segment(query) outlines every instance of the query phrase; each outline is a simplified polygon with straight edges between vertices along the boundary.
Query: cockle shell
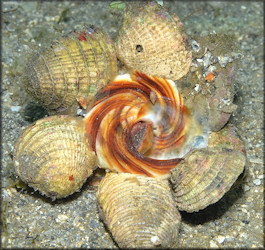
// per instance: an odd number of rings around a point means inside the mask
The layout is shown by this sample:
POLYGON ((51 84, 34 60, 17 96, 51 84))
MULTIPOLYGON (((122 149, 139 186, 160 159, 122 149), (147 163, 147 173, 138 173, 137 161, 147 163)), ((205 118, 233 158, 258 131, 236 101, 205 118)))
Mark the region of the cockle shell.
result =
POLYGON ((179 210, 183 210, 189 212, 197 211, 203 209, 209 205, 214 203, 221 199, 226 192, 230 189, 237 179, 243 172, 246 161, 246 159, 243 142, 238 137, 235 132, 235 129, 231 126, 227 126, 227 127, 218 132, 212 132, 209 138, 208 147, 204 149, 200 149, 196 150, 189 155, 175 168, 171 172, 171 183, 173 184, 173 188, 176 204, 179 210))
POLYGON ((88 141, 84 135, 84 124, 82 119, 66 116, 52 116, 38 120, 22 132, 16 144, 14 150, 14 159, 15 171, 22 181, 26 183, 43 194, 54 199, 65 197, 79 190, 82 185, 91 174, 96 166, 96 156, 89 148, 88 141))
POLYGON ((137 174, 142 174, 154 177, 165 178, 169 177, 169 170, 175 167, 180 161, 183 156, 192 148, 198 147, 197 138, 203 138, 204 132, 202 127, 192 116, 186 108, 174 82, 170 80, 148 76, 140 72, 136 71, 131 76, 127 74, 118 77, 112 82, 98 93, 96 97, 96 102, 85 118, 87 138, 89 138, 91 147, 98 157, 100 167, 112 170, 118 172, 125 172, 137 174))
POLYGON ((188 108, 194 107, 195 114, 205 120, 211 131, 218 131, 225 126, 232 114, 238 107, 233 103, 235 93, 234 86, 237 64, 236 59, 240 58, 240 53, 236 53, 237 49, 237 42, 231 35, 212 34, 202 37, 196 37, 196 41, 193 39, 193 59, 191 69, 183 78, 178 81, 178 87, 188 108), (227 58, 227 62, 225 67, 219 59, 223 57, 227 58), (213 76, 209 82, 209 73, 213 76))
POLYGON ((126 3, 126 8, 124 15, 123 25, 119 32, 117 40, 115 44, 117 56, 129 70, 137 70, 149 75, 175 80, 179 79, 187 73, 191 64, 192 54, 187 42, 187 37, 185 33, 183 25, 175 14, 170 15, 163 7, 155 2, 148 2, 142 2, 126 3))
POLYGON ((51 45, 40 51, 36 51, 27 62, 23 79, 27 92, 32 96, 44 107, 52 114, 56 113, 65 114, 76 114, 76 110, 79 106, 79 104, 85 108, 91 101, 98 90, 108 84, 111 79, 117 75, 117 61, 112 42, 108 34, 101 29, 91 26, 79 31, 75 31, 66 36, 54 41, 51 45))
POLYGON ((101 182, 96 195, 103 215, 104 220, 112 234, 115 240, 121 248, 134 248, 171 247, 175 246, 180 224, 180 215, 174 204, 174 202, 169 185, 167 180, 161 180, 145 176, 126 173, 117 174, 115 173, 108 173, 101 182))

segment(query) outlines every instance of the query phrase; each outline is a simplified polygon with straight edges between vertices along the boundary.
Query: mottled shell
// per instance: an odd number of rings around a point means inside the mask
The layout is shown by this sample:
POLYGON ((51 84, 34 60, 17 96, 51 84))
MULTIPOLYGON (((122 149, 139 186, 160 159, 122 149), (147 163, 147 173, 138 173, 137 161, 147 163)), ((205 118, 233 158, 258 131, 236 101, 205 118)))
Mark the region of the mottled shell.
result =
POLYGON ((165 78, 173 80, 177 80, 183 76, 188 72, 192 59, 192 54, 187 43, 187 37, 185 33, 183 25, 175 14, 170 15, 162 6, 154 2, 140 2, 131 4, 127 3, 127 7, 125 11, 123 25, 119 32, 119 34, 115 45, 117 53, 117 57, 122 61, 129 70, 138 70, 146 74, 165 78))
POLYGON ((237 42, 232 35, 211 34, 203 37, 197 36, 193 43, 193 61, 192 66, 187 75, 178 81, 178 88, 188 108, 193 109, 197 116, 202 120, 204 120, 209 129, 216 132, 223 128, 228 121, 232 113, 236 110, 237 105, 233 104, 235 92, 234 85, 237 65, 237 60, 240 54, 236 53, 237 49, 236 46, 237 42), (207 82, 210 72, 213 72, 213 79, 207 82), (224 65, 221 58, 225 58, 226 62, 224 65))
POLYGON ((236 70, 235 69, 235 65, 234 65, 229 67, 229 66, 223 71, 219 73, 215 81, 215 91, 214 95, 210 98, 209 103, 209 124, 211 131, 218 131, 225 126, 229 119, 231 115, 238 107, 233 103, 235 93, 233 83, 234 85, 234 78, 236 70))
POLYGON ((112 42, 107 33, 100 29, 90 26, 89 28, 85 28, 81 31, 75 31, 66 36, 54 41, 51 45, 40 51, 35 52, 28 61, 25 68, 24 81, 27 92, 32 96, 52 114, 56 113, 65 114, 76 114, 76 110, 80 105, 86 107, 98 90, 108 84, 111 79, 117 75, 117 62, 112 42))
POLYGON ((65 197, 79 190, 88 177, 96 166, 96 156, 89 148, 88 142, 84 135, 84 125, 81 119, 68 116, 51 116, 39 120, 26 129, 19 138, 14 149, 14 159, 15 171, 22 181, 26 183, 43 194, 53 199, 65 197))
POLYGON ((246 157, 242 146, 243 144, 233 131, 229 132, 230 127, 227 127, 225 132, 221 131, 217 133, 213 132, 211 134, 219 143, 214 143, 210 140, 208 148, 196 150, 184 159, 176 168, 171 171, 171 183, 173 184, 173 188, 176 204, 179 210, 183 210, 189 212, 197 211, 203 209, 209 205, 214 203, 221 199, 225 193, 229 190, 244 170, 244 168, 246 161, 246 157), (230 139, 232 135, 234 138, 230 139))
POLYGON ((227 123, 231 115, 236 109, 237 105, 233 104, 235 92, 234 89, 234 82, 236 70, 235 63, 233 62, 226 66, 226 68, 220 68, 216 74, 216 79, 215 77, 214 82, 209 84, 197 78, 198 71, 194 72, 190 72, 178 82, 178 87, 181 94, 187 107, 191 110, 193 110, 193 114, 205 124, 205 126, 208 126, 210 130, 216 132, 223 128, 227 123))
POLYGON ((118 245, 122 248, 134 248, 171 247, 175 246, 180 224, 180 215, 175 206, 174 202, 168 182, 149 177, 125 173, 118 174, 109 172, 101 182, 97 194, 98 201, 103 214, 104 220, 118 245))

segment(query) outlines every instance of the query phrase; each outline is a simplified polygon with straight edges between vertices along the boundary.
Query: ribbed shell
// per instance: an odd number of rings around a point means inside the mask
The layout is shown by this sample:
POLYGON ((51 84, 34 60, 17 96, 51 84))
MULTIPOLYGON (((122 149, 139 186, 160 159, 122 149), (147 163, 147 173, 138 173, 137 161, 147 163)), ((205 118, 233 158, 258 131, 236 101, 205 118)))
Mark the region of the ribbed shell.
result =
POLYGON ((84 125, 82 119, 74 118, 67 116, 51 116, 37 121, 29 127, 22 133, 17 142, 14 149, 14 162, 16 174, 26 183, 43 194, 54 199, 65 197, 79 190, 88 177, 96 166, 96 156, 89 148, 88 142, 84 135, 84 125))
POLYGON ((105 222, 110 230, 115 240, 121 248, 134 248, 169 247, 173 247, 176 243, 180 222, 180 215, 175 206, 168 182, 149 177, 125 173, 120 174, 112 173, 108 173, 101 182, 98 189, 97 194, 98 201, 103 213, 105 222))
POLYGON ((192 54, 187 43, 187 37, 185 33, 183 25, 175 14, 170 15, 162 6, 154 2, 149 2, 145 3, 141 1, 138 3, 127 3, 127 7, 124 16, 123 26, 120 30, 115 46, 117 52, 117 56, 125 65, 130 70, 138 70, 146 74, 165 78, 173 80, 177 80, 183 76, 188 72, 192 58, 192 54))
POLYGON ((67 36, 53 42, 52 44, 41 51, 36 51, 28 61, 25 68, 24 81, 27 92, 32 96, 51 113, 72 114, 76 114, 76 110, 79 106, 78 101, 89 103, 98 90, 108 84, 111 79, 117 75, 117 62, 112 42, 107 33, 100 29, 90 26, 89 28, 85 28, 81 31, 74 31, 67 36))
POLYGON ((214 203, 221 199, 225 193, 229 190, 244 170, 246 159, 245 152, 241 145, 243 145, 239 138, 231 131, 232 133, 227 132, 232 129, 229 128, 217 133, 212 132, 209 141, 209 147, 205 149, 196 150, 184 159, 176 168, 171 171, 171 183, 173 184, 173 188, 176 204, 179 210, 183 210, 189 212, 197 211, 203 209, 209 205, 214 203), (211 137, 216 139, 217 143, 212 141, 211 137))

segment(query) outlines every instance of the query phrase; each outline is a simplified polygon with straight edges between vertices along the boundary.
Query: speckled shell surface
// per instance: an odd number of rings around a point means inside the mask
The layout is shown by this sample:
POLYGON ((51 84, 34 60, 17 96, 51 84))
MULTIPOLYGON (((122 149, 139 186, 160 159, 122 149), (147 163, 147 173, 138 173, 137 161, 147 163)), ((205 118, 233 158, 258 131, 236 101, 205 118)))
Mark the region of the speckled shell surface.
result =
POLYGON ((108 84, 109 80, 116 76, 117 72, 117 62, 112 42, 108 34, 101 29, 90 26, 80 31, 75 31, 53 42, 45 48, 39 51, 35 51, 27 63, 25 68, 25 72, 23 80, 27 91, 33 97, 52 114, 58 113, 63 114, 76 114, 76 110, 79 106, 77 102, 85 100, 85 103, 89 103, 98 90, 108 84))
POLYGON ((183 25, 175 14, 170 15, 162 6, 154 2, 127 3, 127 7, 125 11, 123 25, 119 32, 119 33, 115 46, 117 52, 117 56, 125 65, 129 70, 138 70, 146 74, 166 78, 173 80, 177 80, 183 76, 188 72, 192 58, 192 54, 187 43, 187 37, 185 33, 183 25))
POLYGON ((174 202, 168 182, 149 177, 125 173, 118 174, 109 172, 101 182, 97 194, 98 201, 103 214, 104 220, 111 232, 115 240, 121 248, 139 248, 143 247, 147 248, 158 247, 171 247, 175 246, 180 223, 180 215, 175 206, 174 202))
POLYGON ((229 126, 218 132, 212 132, 209 139, 209 143, 208 148, 196 150, 184 159, 176 168, 171 171, 171 183, 173 184, 173 188, 176 204, 179 210, 183 210, 189 212, 197 211, 203 209, 209 205, 214 203, 221 199, 225 193, 229 190, 241 174, 243 173, 246 161, 246 157, 242 141, 236 135, 233 127, 229 126))
POLYGON ((39 120, 23 131, 14 148, 14 158, 15 172, 25 183, 49 197, 54 199, 65 197, 79 190, 88 177, 96 166, 96 157, 94 153, 89 150, 88 142, 84 135, 84 128, 83 121, 78 118, 73 118, 69 116, 51 116, 39 120))
POLYGON ((182 78, 178 82, 179 90, 181 93, 187 107, 192 109, 196 115, 208 126, 210 130, 216 132, 223 128, 227 123, 233 112, 237 109, 237 105, 234 104, 234 96, 236 92, 234 88, 234 83, 236 78, 237 66, 237 62, 233 53, 235 53, 229 44, 237 44, 234 40, 230 41, 229 37, 215 34, 211 34, 202 38, 204 42, 203 43, 207 45, 199 49, 197 53, 193 50, 193 60, 190 71, 182 78), (224 67, 219 59, 222 50, 230 51, 229 53, 234 56, 224 57, 231 61, 224 67), (206 78, 209 73, 210 72, 214 73, 212 81, 207 82, 206 78))

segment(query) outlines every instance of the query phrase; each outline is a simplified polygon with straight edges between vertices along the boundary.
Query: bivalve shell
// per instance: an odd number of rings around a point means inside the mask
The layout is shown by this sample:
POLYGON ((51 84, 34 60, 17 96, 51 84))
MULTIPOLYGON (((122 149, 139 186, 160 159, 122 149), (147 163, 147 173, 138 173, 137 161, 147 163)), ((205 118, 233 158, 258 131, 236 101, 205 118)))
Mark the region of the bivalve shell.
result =
POLYGON ((88 177, 96 166, 96 156, 89 148, 88 142, 84 135, 84 125, 81 119, 68 116, 52 116, 46 118, 40 119, 29 127, 22 133, 17 142, 14 149, 14 159, 15 171, 22 181, 26 183, 43 194, 53 199, 65 197, 79 190, 88 177))
POLYGON ((147 1, 143 4, 142 2, 137 3, 127 3, 126 9, 124 15, 123 25, 119 32, 116 44, 117 57, 122 61, 129 70, 137 70, 149 75, 175 80, 179 79, 187 73, 190 67, 192 59, 192 54, 187 42, 187 37, 183 25, 175 14, 170 15, 162 6, 154 2, 147 1))
POLYGON ((23 80, 27 92, 32 96, 44 107, 52 114, 58 113, 63 114, 76 114, 76 110, 80 105, 86 108, 93 97, 98 90, 108 84, 111 79, 117 75, 117 62, 112 42, 108 34, 101 29, 90 26, 80 31, 71 32, 68 36, 63 37, 55 41, 49 46, 42 50, 34 52, 26 65, 23 80))
MULTIPOLYGON (((176 204, 179 210, 183 210, 189 212, 197 211, 203 209, 209 205, 214 203, 221 199, 225 193, 229 190, 243 172, 246 161, 244 150, 242 150, 242 143, 238 137, 234 134, 234 139, 229 138, 233 134, 221 131, 217 132, 211 132, 212 138, 219 139, 219 143, 215 143, 210 140, 208 148, 196 150, 188 156, 175 168, 171 172, 171 183, 173 184, 173 188, 176 204), (224 138, 226 134, 228 138, 224 138)), ((232 128, 224 128, 228 130, 232 128)))
POLYGON ((179 229, 180 221, 180 215, 175 206, 174 202, 168 182, 150 177, 126 173, 117 174, 109 172, 101 182, 97 193, 97 197, 104 216, 104 220, 111 232, 115 240, 121 248, 139 248, 143 247, 147 248, 158 247, 172 247, 175 245, 179 229))

